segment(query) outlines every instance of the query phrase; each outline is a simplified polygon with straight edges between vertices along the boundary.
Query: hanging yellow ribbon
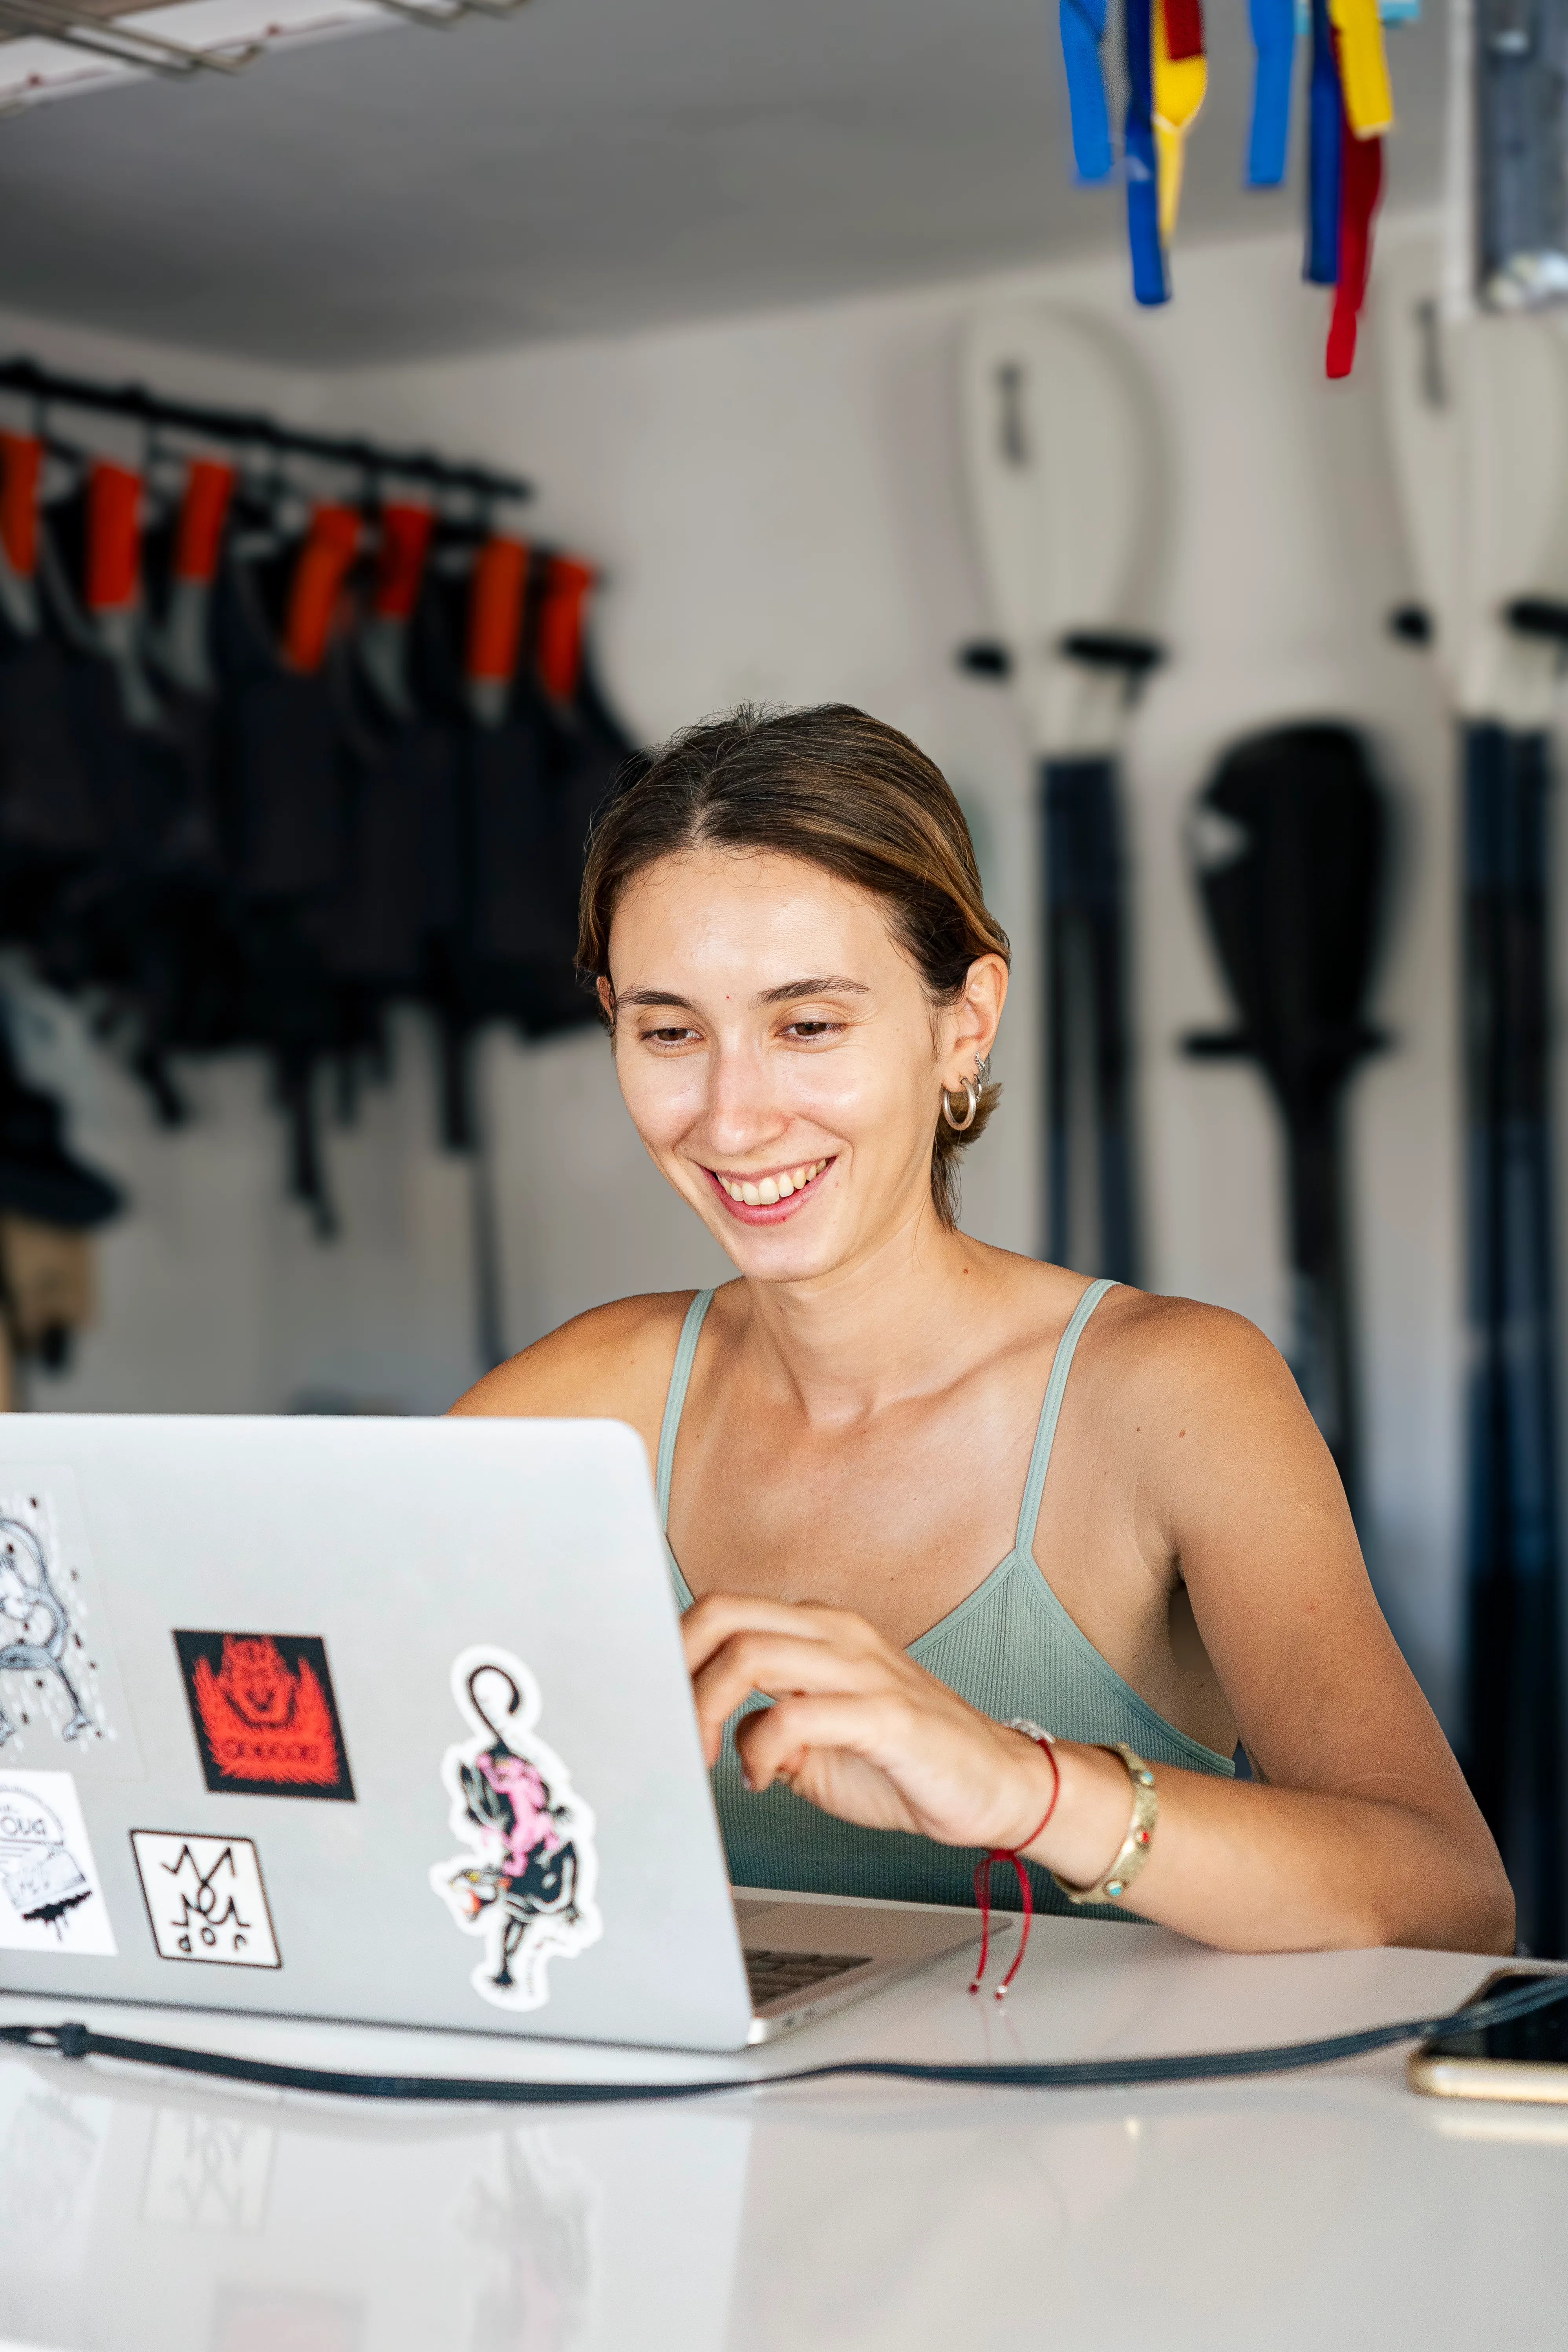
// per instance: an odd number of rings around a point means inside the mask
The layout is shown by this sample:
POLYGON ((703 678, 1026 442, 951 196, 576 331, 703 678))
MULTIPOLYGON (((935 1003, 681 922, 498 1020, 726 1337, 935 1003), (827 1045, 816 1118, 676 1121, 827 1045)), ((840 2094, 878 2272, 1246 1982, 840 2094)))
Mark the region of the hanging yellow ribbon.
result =
POLYGON ((1345 111, 1352 134, 1359 140, 1380 135, 1394 127, 1394 110, 1383 28, 1376 0, 1328 0, 1330 18, 1337 36, 1337 48, 1345 111))
MULTIPOLYGON (((1203 54, 1174 59, 1170 56, 1164 0, 1154 0, 1153 17, 1152 118, 1157 147, 1160 236, 1168 247, 1173 237, 1178 215, 1184 169, 1185 138, 1206 97, 1207 60, 1203 54)), ((1369 0, 1374 11, 1377 0, 1369 0)))

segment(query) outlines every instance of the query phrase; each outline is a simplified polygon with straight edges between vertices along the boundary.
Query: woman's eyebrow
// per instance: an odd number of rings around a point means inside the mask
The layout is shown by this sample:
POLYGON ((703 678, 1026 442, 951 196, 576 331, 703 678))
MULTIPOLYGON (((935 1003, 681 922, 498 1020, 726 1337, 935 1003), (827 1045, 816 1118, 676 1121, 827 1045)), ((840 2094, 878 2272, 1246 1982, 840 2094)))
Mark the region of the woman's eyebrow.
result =
POLYGON ((868 986, 851 978, 841 976, 815 976, 791 982, 760 993, 755 1002, 763 1005, 778 1004, 806 997, 832 994, 871 992, 868 986))
MULTIPOLYGON (((762 992, 754 1000, 759 1005, 773 1005, 817 995, 871 992, 868 985, 845 976, 813 976, 784 983, 762 992)), ((692 1002, 675 992, 646 988, 622 992, 616 997, 616 1007, 660 1007, 690 1010, 692 1002)))

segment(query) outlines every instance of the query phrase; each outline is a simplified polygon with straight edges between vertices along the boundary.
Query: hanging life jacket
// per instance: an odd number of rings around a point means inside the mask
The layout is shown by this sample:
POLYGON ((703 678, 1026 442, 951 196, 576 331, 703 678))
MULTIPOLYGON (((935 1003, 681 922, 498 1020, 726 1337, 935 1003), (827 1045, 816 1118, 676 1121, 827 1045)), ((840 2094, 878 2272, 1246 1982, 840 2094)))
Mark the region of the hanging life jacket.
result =
POLYGON ((42 446, 36 436, 0 433, 0 940, 31 940, 47 926, 59 887, 98 852, 101 837, 72 696, 72 665, 58 636, 48 628, 40 593, 37 503, 42 446))

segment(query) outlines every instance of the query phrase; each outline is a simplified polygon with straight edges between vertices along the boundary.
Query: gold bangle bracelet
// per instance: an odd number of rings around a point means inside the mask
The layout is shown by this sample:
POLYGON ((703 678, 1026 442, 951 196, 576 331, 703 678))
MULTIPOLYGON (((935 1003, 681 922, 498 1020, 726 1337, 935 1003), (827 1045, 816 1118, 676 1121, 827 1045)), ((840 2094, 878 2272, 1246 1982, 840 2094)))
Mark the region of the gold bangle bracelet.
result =
POLYGON ((1085 1888, 1074 1888, 1052 1872, 1056 1886, 1076 1906, 1116 1900, 1122 1896, 1147 1860, 1158 1818, 1158 1800, 1152 1769, 1125 1742, 1103 1743, 1122 1760, 1132 1786, 1133 1799, 1131 1816, 1127 1834, 1110 1868, 1099 1883, 1085 1888))

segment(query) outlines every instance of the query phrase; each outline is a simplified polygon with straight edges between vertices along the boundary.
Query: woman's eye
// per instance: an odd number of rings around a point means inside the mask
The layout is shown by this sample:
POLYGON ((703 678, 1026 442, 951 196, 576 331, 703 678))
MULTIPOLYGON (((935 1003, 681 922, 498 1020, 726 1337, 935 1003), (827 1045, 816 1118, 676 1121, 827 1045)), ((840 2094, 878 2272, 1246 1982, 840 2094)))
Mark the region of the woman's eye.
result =
POLYGON ((693 1029, 682 1027, 659 1028, 644 1034, 645 1041, 663 1045, 679 1045, 691 1041, 698 1034, 693 1029))
POLYGON ((802 1020, 788 1025, 784 1034, 809 1040, 833 1034, 839 1025, 825 1020, 802 1020))

